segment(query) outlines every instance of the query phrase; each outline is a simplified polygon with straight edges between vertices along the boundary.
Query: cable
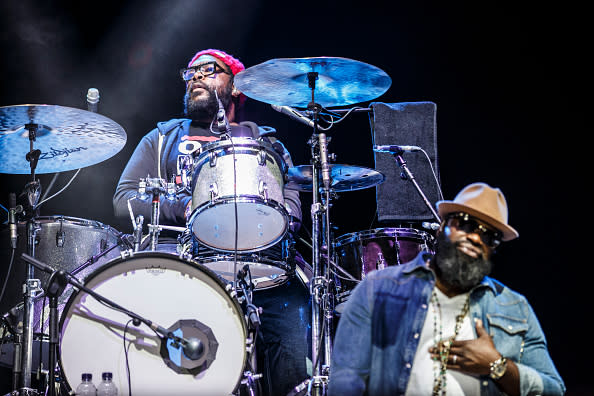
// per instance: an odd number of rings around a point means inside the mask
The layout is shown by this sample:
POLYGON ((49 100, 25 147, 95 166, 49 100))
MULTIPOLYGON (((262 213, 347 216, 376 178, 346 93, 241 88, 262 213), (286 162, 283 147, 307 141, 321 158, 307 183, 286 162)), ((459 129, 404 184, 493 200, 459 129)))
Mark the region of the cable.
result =
POLYGON ((38 203, 33 209, 34 210, 38 208, 44 203, 52 199, 57 196, 65 190, 72 182, 75 179, 82 169, 83 168, 79 168, 76 172, 64 187, 53 195, 38 203))
POLYGON ((422 151, 428 161, 432 174, 436 183, 436 184, 441 201, 445 198, 443 198, 443 193, 439 182, 436 175, 433 165, 426 151, 422 148, 421 149, 421 153, 422 151))
POLYGON ((133 322, 133 319, 130 319, 126 324, 124 330, 123 339, 125 358, 126 364, 126 368, 128 387, 128 396, 132 396, 131 387, 131 381, 129 363, 128 350, 131 345, 131 342, 128 343, 128 347, 126 347, 126 334, 128 327, 131 322, 133 322))

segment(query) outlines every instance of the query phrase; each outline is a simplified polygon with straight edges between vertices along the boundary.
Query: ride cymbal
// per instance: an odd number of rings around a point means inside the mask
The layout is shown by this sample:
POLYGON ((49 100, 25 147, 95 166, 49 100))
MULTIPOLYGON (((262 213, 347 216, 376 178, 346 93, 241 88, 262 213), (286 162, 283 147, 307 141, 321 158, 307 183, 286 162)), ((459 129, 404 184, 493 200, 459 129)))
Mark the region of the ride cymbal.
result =
POLYGON ((334 57, 313 57, 311 58, 285 58, 273 59, 246 69, 234 76, 234 84, 245 95, 255 100, 275 105, 299 107, 306 108, 312 101, 312 91, 308 74, 312 72, 317 73, 313 99, 315 103, 324 107, 343 106, 367 101, 377 98, 387 91, 391 84, 391 79, 383 70, 366 63, 346 58, 334 57))

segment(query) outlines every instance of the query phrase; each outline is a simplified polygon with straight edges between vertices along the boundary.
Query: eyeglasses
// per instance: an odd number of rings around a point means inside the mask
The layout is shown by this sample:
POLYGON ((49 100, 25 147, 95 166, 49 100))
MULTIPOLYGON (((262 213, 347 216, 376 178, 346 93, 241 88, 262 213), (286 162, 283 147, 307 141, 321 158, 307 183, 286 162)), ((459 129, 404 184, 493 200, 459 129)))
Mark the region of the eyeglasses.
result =
POLYGON ((466 213, 460 212, 448 216, 448 220, 450 225, 468 234, 473 233, 477 233, 485 244, 495 249, 501 242, 502 236, 503 236, 501 232, 493 229, 466 213))
POLYGON ((185 81, 191 80, 198 71, 203 77, 206 77, 216 73, 220 73, 231 74, 220 66, 214 61, 210 62, 204 63, 203 64, 182 69, 180 71, 181 78, 185 81))

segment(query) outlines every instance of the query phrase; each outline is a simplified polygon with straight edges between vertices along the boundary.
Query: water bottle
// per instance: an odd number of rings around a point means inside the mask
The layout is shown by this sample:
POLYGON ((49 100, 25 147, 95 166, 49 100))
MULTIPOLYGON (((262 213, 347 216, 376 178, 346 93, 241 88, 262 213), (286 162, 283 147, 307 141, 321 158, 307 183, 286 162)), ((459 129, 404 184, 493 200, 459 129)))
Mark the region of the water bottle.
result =
POLYGON ((81 377, 82 377, 82 381, 76 389, 76 395, 95 396, 97 395, 97 389, 92 382, 92 373, 83 373, 81 377))
POLYGON ((117 396, 118 392, 117 388, 115 384, 112 380, 113 376, 111 372, 103 372, 102 375, 102 382, 98 385, 97 390, 97 396, 117 396))

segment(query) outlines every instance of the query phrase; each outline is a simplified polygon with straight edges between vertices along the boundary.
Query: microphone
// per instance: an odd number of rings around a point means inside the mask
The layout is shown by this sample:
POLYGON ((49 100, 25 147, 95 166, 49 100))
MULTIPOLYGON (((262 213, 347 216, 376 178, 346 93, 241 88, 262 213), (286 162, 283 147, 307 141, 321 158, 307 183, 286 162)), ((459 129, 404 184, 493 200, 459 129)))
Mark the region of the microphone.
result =
POLYGON ((87 94, 87 107, 88 111, 95 113, 97 113, 98 105, 98 104, 100 97, 98 89, 94 88, 89 88, 87 94))
POLYGON ((218 131, 222 133, 223 132, 227 132, 230 136, 231 129, 230 131, 230 126, 227 118, 226 115, 225 109, 223 105, 221 100, 219 98, 216 89, 215 91, 215 96, 217 100, 219 109, 218 109, 216 117, 216 122, 218 131))
POLYGON ((204 352, 204 345, 202 341, 194 337, 191 337, 182 342, 182 349, 185 356, 192 360, 198 360, 203 356, 204 352))
POLYGON ((314 127, 314 121, 306 117, 296 110, 288 106, 270 105, 276 111, 284 114, 312 128, 314 127))
POLYGON ((16 249, 18 236, 17 230, 16 217, 17 210, 16 205, 16 193, 9 193, 9 213, 8 217, 11 246, 12 249, 16 249))
POLYGON ((9 214, 8 216, 9 230, 12 250, 17 248, 18 233, 17 230, 17 224, 16 215, 23 212, 23 208, 22 205, 16 205, 16 193, 9 193, 9 214))
POLYGON ((413 152, 422 151, 422 148, 417 146, 403 145, 376 145, 373 147, 373 151, 378 152, 382 152, 395 154, 399 154, 405 152, 413 152))
POLYGON ((329 189, 330 185, 330 167, 328 162, 327 147, 327 141, 326 136, 323 132, 318 135, 319 139, 320 151, 320 156, 322 175, 323 184, 326 189, 329 189))

